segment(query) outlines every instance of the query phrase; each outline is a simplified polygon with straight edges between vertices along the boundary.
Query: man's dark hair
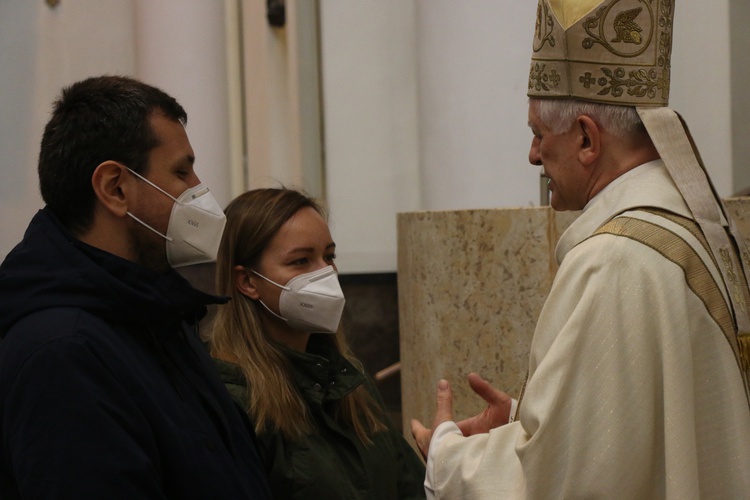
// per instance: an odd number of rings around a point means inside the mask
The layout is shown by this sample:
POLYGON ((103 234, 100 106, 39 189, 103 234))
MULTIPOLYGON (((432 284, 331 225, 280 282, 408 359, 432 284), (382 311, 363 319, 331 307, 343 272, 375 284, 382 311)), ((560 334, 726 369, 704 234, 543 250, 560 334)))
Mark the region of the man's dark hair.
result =
POLYGON ((158 112, 170 119, 186 124, 187 113, 175 99, 159 89, 134 79, 121 76, 99 76, 83 80, 63 89, 53 108, 52 116, 45 128, 41 142, 38 167, 41 194, 45 202, 71 232, 78 234, 89 229, 92 223, 95 198, 91 179, 95 168, 104 161, 111 160, 121 163, 144 176, 147 172, 149 151, 158 145, 158 140, 149 123, 151 113, 158 112))

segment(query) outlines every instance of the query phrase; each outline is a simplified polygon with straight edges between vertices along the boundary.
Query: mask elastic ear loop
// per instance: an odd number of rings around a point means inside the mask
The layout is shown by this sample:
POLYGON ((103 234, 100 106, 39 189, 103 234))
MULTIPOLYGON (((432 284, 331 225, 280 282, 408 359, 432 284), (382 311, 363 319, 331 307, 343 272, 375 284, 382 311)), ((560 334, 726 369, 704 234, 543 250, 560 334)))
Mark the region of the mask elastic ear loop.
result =
MULTIPOLYGON (((163 234, 152 227, 128 211, 127 215, 138 222, 145 227, 166 240, 172 243, 173 238, 163 234)), ((168 193, 147 179, 131 169, 125 165, 125 167, 128 171, 143 181, 150 185, 170 198, 175 202, 179 201, 173 197, 168 193)))
POLYGON ((288 319, 287 319, 276 313, 271 310, 262 300, 258 299, 258 300, 262 305, 269 313, 283 321, 288 323, 288 319))
MULTIPOLYGON (((260 277, 270 283, 284 290, 289 290, 289 288, 281 285, 269 279, 257 272, 251 269, 246 269, 260 277)), ((283 321, 288 323, 288 319, 285 318, 271 310, 271 308, 266 305, 261 299, 257 299, 261 304, 269 313, 283 321)))
POLYGON ((145 182, 164 194, 174 201, 174 202, 179 203, 178 199, 177 199, 141 175, 126 166, 125 168, 134 175, 145 182))
POLYGON ((161 233, 140 219, 135 216, 130 212, 128 212, 130 211, 126 212, 128 216, 135 220, 145 227, 163 238, 171 243, 174 239, 161 233))
POLYGON ((249 269, 249 271, 255 274, 263 279, 268 282, 284 290, 290 290, 290 288, 279 284, 255 271, 251 269, 249 269))

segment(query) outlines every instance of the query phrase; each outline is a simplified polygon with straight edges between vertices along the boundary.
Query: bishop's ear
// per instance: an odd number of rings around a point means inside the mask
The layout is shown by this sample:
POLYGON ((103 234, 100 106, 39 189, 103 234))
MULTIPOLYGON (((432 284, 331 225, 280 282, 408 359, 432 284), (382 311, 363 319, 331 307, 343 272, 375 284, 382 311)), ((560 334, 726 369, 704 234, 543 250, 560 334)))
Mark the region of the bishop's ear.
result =
POLYGON ((577 123, 580 132, 579 141, 579 149, 578 153, 579 161, 584 165, 590 165, 599 157, 601 149, 601 130, 595 121, 587 115, 582 115, 577 118, 577 123))
POLYGON ((128 191, 127 184, 131 181, 130 176, 126 175, 124 166, 114 161, 108 160, 98 165, 93 172, 91 180, 94 193, 97 198, 104 208, 116 216, 125 217, 128 209, 126 192, 128 191))
POLYGON ((248 270, 244 266, 236 265, 233 269, 233 279, 235 287, 242 294, 254 300, 258 300, 260 296, 256 286, 256 277, 248 270))

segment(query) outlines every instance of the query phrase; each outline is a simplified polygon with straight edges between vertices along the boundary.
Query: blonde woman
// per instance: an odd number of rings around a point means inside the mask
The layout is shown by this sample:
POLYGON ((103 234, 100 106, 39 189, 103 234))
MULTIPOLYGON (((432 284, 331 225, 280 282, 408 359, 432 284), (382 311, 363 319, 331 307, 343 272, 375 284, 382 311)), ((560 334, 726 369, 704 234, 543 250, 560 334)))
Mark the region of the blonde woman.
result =
POLYGON ((400 434, 392 429, 376 390, 348 348, 339 323, 344 304, 335 264, 335 247, 322 208, 301 192, 287 189, 257 189, 238 196, 226 209, 227 223, 217 259, 217 291, 233 299, 216 313, 211 340, 211 351, 228 389, 253 420, 275 499, 393 499, 424 498, 424 465, 400 434))

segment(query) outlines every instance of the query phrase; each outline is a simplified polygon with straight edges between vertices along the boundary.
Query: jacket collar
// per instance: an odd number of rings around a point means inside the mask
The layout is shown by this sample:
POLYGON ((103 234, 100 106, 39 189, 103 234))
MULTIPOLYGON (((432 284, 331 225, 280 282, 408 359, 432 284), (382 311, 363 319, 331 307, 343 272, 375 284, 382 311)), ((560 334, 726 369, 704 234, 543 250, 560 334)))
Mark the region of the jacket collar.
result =
POLYGON ((337 351, 328 334, 312 334, 309 339, 307 352, 300 352, 281 346, 292 366, 294 382, 306 399, 311 402, 320 404, 326 401, 337 400, 355 389, 365 381, 365 376, 349 361, 337 351))
POLYGON ((22 241, 14 248, 0 267, 0 338, 20 318, 41 310, 62 307, 73 307, 88 311, 110 321, 121 323, 150 324, 172 323, 182 319, 200 318, 205 312, 207 304, 225 303, 227 299, 206 294, 194 288, 176 272, 158 273, 77 240, 65 229, 51 210, 46 208, 37 213, 30 223, 22 241))

